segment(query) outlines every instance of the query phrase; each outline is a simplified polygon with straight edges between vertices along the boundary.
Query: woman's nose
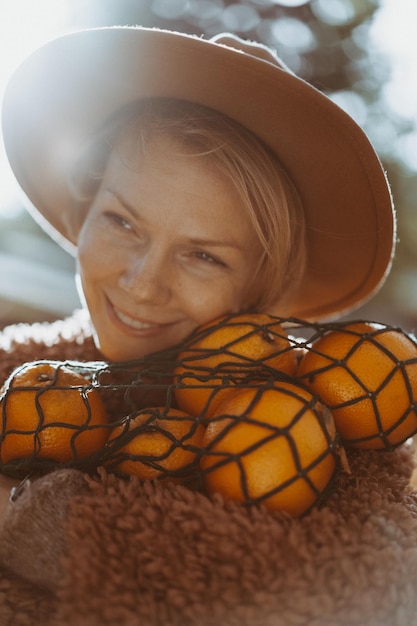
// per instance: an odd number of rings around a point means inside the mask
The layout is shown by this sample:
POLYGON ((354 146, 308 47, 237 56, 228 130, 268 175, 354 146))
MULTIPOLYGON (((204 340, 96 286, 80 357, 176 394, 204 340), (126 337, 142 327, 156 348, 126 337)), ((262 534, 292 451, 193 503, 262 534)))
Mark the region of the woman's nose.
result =
POLYGON ((170 297, 170 263, 159 254, 150 252, 140 258, 131 261, 127 267, 120 276, 119 283, 122 288, 130 293, 136 302, 144 302, 161 305, 167 302, 170 297))

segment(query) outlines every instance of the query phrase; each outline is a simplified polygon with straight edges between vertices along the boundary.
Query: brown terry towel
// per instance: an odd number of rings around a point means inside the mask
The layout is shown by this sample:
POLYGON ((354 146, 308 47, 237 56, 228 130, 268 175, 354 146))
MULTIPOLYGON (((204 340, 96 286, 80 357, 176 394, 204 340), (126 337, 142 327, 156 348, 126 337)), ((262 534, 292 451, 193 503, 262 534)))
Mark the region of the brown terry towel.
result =
MULTIPOLYGON (((94 478, 75 470, 62 469, 28 483, 9 509, 0 538, 0 550, 4 566, 0 573, 0 625, 22 626, 293 626, 417 626, 417 497, 409 483, 413 465, 413 446, 406 444, 393 452, 349 452, 352 474, 339 474, 332 493, 321 506, 298 520, 283 514, 224 502, 217 496, 210 498, 181 486, 121 479, 102 471, 94 478)), ((9 327, 2 335, 4 350, 1 361, 3 379, 15 365, 38 358, 97 358, 90 336, 78 317, 54 325, 9 327)))

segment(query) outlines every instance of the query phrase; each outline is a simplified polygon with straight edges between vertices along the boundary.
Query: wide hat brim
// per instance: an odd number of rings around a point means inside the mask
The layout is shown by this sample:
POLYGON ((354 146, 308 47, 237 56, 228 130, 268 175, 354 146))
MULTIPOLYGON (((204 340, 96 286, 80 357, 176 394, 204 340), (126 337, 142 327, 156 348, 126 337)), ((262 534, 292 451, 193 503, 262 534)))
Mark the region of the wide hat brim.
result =
MULTIPOLYGON (((69 175, 84 143, 116 111, 135 100, 152 97, 170 97, 198 102, 226 114, 244 125, 270 146, 288 172, 299 191, 306 215, 308 251, 307 271, 294 299, 290 314, 305 319, 328 319, 357 308, 380 287, 389 270, 394 248, 395 222, 390 191, 381 163, 364 132, 344 111, 319 91, 284 68, 250 53, 250 46, 244 51, 197 37, 163 30, 134 27, 114 27, 86 30, 69 34, 51 41, 35 52, 19 67, 10 80, 3 101, 3 137, 10 164, 36 218, 46 230, 68 249, 75 247, 68 228, 68 217, 75 208, 69 185, 69 175)), ((281 314, 278 302, 273 312, 281 314)))

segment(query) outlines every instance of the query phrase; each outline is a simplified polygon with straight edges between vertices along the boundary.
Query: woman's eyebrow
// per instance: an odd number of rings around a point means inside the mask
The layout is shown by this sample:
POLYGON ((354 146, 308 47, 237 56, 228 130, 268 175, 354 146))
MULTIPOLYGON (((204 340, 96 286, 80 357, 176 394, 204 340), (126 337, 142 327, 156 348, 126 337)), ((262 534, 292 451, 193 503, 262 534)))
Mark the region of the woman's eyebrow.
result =
POLYGON ((114 196, 123 207, 136 219, 141 219, 140 213, 116 190, 107 186, 104 191, 114 196))
MULTIPOLYGON (((240 251, 244 251, 244 247, 235 240, 217 239, 212 239, 200 237, 192 237, 188 240, 190 244, 198 246, 203 246, 223 248, 232 248, 240 251)), ((133 207, 129 203, 118 191, 107 186, 104 191, 113 195, 124 208, 136 219, 143 219, 140 213, 133 207)))
POLYGON ((232 240, 217 240, 201 238, 190 238, 190 243, 197 246, 220 247, 224 248, 228 247, 229 248, 233 248, 242 251, 244 247, 237 242, 238 241, 232 240))

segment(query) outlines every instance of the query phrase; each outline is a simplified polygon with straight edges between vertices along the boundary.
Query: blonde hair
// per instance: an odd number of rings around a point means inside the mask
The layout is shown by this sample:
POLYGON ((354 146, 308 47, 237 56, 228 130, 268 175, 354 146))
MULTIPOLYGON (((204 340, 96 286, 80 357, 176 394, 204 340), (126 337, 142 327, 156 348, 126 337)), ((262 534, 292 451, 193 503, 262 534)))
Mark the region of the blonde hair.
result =
POLYGON ((131 106, 107 126, 105 130, 91 141, 72 176, 71 187, 76 198, 84 204, 90 204, 102 179, 109 154, 122 136, 137 142, 137 149, 144 153, 148 139, 156 134, 166 135, 180 142, 187 154, 207 158, 225 176, 236 189, 259 242, 262 253, 254 273, 259 297, 253 305, 258 311, 266 311, 278 303, 284 314, 304 272, 306 260, 305 228, 303 212, 300 199, 295 187, 279 161, 268 147, 246 128, 228 117, 205 106, 181 100, 159 98, 140 101, 131 106))

